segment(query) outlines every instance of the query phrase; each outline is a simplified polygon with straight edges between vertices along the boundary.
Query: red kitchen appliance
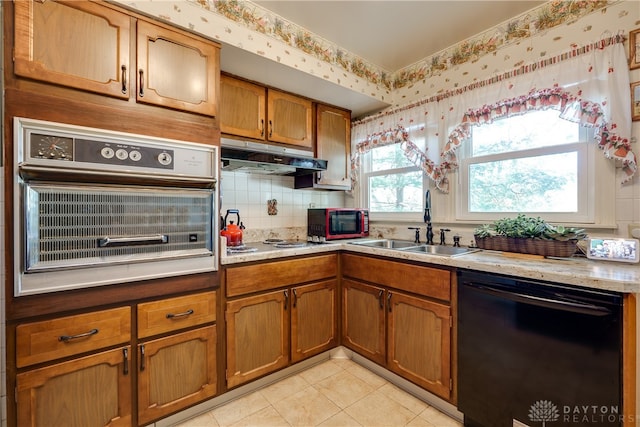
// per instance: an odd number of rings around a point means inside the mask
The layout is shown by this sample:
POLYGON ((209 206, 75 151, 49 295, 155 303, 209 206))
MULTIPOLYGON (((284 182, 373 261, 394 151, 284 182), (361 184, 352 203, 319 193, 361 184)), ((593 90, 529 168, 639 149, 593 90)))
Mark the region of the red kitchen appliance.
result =
POLYGON ((322 209, 308 209, 308 241, 320 243, 330 240, 365 237, 369 235, 369 211, 364 209, 340 208, 324 208, 322 209))
POLYGON ((238 209, 231 209, 226 211, 227 212, 223 220, 223 230, 221 230, 221 236, 226 237, 227 247, 233 247, 242 246, 242 240, 244 225, 241 223, 238 209), (228 226, 227 224, 227 219, 230 214, 237 214, 237 224, 234 224, 231 220, 228 226))

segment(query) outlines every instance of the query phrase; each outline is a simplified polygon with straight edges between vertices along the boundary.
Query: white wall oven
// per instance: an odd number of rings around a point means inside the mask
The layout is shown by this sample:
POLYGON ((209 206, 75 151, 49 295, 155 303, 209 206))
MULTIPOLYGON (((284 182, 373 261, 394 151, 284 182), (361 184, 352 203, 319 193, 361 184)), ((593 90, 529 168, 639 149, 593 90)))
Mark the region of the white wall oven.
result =
POLYGON ((216 185, 218 149, 213 146, 14 117, 14 249, 14 296, 21 296, 213 271, 217 271, 217 206, 216 185))

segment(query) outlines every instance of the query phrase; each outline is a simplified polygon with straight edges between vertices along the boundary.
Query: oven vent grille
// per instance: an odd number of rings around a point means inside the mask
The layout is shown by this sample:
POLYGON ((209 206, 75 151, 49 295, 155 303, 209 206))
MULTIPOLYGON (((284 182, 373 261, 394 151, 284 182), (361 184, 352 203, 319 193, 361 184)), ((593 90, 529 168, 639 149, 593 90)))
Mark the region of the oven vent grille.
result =
POLYGON ((29 208, 26 213, 25 224, 30 231, 26 233, 33 241, 27 242, 27 271, 67 267, 85 267, 89 265, 134 262, 153 259, 200 255, 212 255, 212 221, 213 193, 208 190, 190 190, 152 189, 146 188, 142 191, 104 186, 70 187, 32 184, 25 189, 29 208), (105 244, 105 238, 109 238, 113 242, 105 244))

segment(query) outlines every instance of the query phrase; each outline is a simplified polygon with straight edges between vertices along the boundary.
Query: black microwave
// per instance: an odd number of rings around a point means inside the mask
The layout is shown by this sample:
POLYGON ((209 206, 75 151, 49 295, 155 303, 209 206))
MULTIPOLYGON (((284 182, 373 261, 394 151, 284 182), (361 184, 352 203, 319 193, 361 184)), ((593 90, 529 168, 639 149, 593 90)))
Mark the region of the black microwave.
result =
POLYGON ((326 208, 322 209, 308 209, 308 241, 315 242, 324 242, 330 240, 365 237, 369 235, 369 214, 368 210, 362 209, 340 208, 326 208))

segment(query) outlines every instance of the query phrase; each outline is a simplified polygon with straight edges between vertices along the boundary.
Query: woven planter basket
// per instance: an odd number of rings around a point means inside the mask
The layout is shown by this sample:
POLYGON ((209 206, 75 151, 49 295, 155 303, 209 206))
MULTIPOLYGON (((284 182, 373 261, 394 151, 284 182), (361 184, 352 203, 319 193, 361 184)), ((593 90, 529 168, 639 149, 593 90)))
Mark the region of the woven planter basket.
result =
POLYGON ((476 245, 481 249, 520 253, 538 255, 553 257, 570 257, 575 254, 577 245, 577 240, 562 241, 525 238, 513 238, 501 236, 487 237, 481 237, 475 236, 476 245))

